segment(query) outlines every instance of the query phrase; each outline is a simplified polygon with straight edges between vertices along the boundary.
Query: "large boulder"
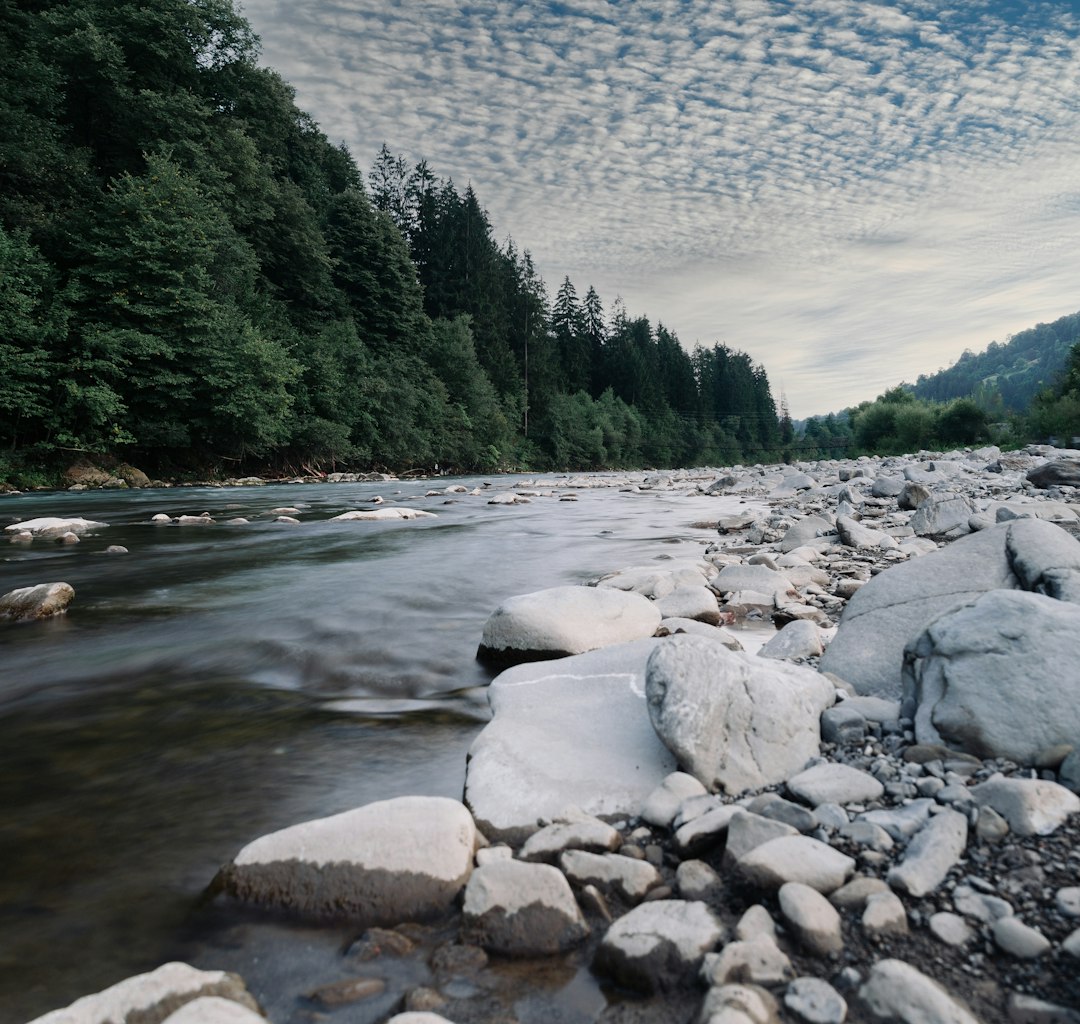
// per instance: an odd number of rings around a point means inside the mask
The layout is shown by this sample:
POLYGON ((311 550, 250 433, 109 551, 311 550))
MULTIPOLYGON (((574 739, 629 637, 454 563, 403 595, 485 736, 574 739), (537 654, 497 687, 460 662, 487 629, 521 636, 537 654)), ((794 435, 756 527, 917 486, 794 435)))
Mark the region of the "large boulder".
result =
POLYGON ((436 916, 450 909, 470 876, 477 839, 473 817, 459 801, 441 797, 408 796, 374 803, 329 817, 301 823, 262 837, 244 847, 218 877, 225 890, 237 899, 323 917, 347 916, 365 924, 391 924, 436 916))
POLYGON ((734 652, 719 643, 693 636, 673 636, 663 640, 649 659, 646 680, 646 696, 653 727, 684 769, 711 789, 721 789, 731 795, 781 782, 802 769, 820 749, 820 713, 835 701, 835 688, 828 679, 808 668, 734 652))
POLYGON ((1040 754, 1057 745, 1076 743, 1080 735, 1080 706, 1076 691, 1076 637, 1080 635, 1080 606, 1023 591, 1000 590, 986 593, 970 604, 938 617, 908 646, 903 672, 905 706, 915 709, 915 733, 920 743, 945 745, 984 758, 1004 757, 1022 764, 1035 764, 1040 754))
POLYGON ((571 804, 590 814, 608 817, 638 814, 646 798, 676 767, 675 759, 652 729, 645 708, 645 678, 647 659, 661 640, 648 639, 595 651, 553 663, 521 665, 502 672, 489 686, 488 695, 494 718, 474 740, 468 756, 464 797, 486 837, 520 843, 539 828, 538 819, 555 819, 571 804))
POLYGON ((976 510, 970 498, 960 494, 944 493, 934 493, 919 504, 910 524, 916 535, 937 538, 952 539, 970 533, 969 520, 976 510))
POLYGON ((238 975, 220 971, 203 971, 181 962, 169 962, 150 972, 126 979, 98 993, 82 997, 67 1007, 50 1012, 34 1020, 31 1024, 160 1024, 180 1007, 199 999, 212 996, 227 999, 253 1011, 259 1008, 238 975))
POLYGON ((478 654, 483 659, 504 664, 559 658, 653 636, 661 622, 661 613, 653 603, 638 593, 610 588, 563 586, 512 597, 496 608, 485 624, 478 654))
POLYGON ((74 597, 75 590, 65 581, 16 589, 0 596, 0 620, 5 618, 23 622, 49 618, 64 613, 74 597))
POLYGON ((80 518, 41 517, 16 523, 5 527, 5 532, 11 534, 27 532, 35 537, 46 538, 58 538, 68 533, 79 535, 95 530, 105 528, 108 524, 80 518))
POLYGON ((1025 478, 1036 487, 1043 489, 1063 486, 1080 487, 1080 460, 1072 459, 1054 459, 1030 470, 1025 478))
POLYGON ((1031 519, 999 524, 959 539, 947 547, 894 566, 873 577, 852 596, 844 610, 836 635, 819 662, 821 671, 833 673, 852 684, 858 692, 898 698, 902 691, 903 648, 942 615, 969 603, 988 591, 1021 589, 1053 586, 1060 595, 1078 578, 1070 572, 1062 574, 1053 566, 1080 565, 1080 545, 1061 528, 1043 520, 1031 519))

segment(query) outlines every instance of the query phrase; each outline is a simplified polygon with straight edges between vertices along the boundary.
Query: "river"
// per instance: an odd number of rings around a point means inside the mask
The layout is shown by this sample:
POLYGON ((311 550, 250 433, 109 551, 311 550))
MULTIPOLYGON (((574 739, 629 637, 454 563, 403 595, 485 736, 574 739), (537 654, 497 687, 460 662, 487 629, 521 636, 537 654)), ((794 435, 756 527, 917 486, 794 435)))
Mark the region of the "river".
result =
MULTIPOLYGON (((75 546, 45 541, 0 547, 0 591, 63 579, 77 591, 68 615, 48 622, 0 626, 0 1020, 19 1023, 172 958, 239 971, 267 1007, 283 1006, 288 980, 341 940, 336 934, 282 923, 241 921, 201 904, 200 896, 217 871, 242 845, 269 830, 409 792, 461 798, 467 747, 488 718, 485 686, 491 677, 474 659, 483 622, 500 601, 514 594, 585 580, 630 565, 698 555, 714 534, 692 524, 737 510, 738 500, 671 491, 575 490, 575 502, 544 495, 519 506, 490 506, 485 496, 424 494, 459 482, 472 489, 483 479, 418 482, 42 493, 0 498, 0 526, 39 516, 83 516, 109 525, 75 546), (366 506, 376 496, 438 515, 410 522, 326 522, 340 512, 366 506), (152 526, 151 515, 205 512, 219 521, 211 526, 152 526), (277 507, 297 507, 300 526, 273 522, 277 507), (250 525, 223 525, 234 516, 248 517, 250 525), (105 554, 117 543, 129 554, 105 554)), ((538 478, 535 487, 567 489, 565 480, 538 478)), ((491 493, 516 482, 494 477, 491 493)))

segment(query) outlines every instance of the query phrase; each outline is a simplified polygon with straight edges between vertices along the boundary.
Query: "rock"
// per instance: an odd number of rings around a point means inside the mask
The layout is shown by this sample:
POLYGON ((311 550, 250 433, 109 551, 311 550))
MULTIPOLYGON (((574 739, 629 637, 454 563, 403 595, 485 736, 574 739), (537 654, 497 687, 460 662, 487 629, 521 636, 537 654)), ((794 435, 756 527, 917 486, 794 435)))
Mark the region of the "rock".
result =
POLYGON ((966 850, 968 824, 966 816, 953 810, 945 809, 930 819, 909 842, 902 861, 889 870, 887 880, 889 885, 917 897, 922 897, 936 889, 966 850))
POLYGON ((770 988, 782 985, 794 978, 794 971, 790 959, 771 938, 763 937, 754 939, 730 942, 718 953, 707 953, 700 973, 702 981, 711 986, 727 985, 735 983, 759 985, 770 988))
POLYGON ((1055 896, 1055 906, 1060 913, 1068 917, 1080 917, 1080 886, 1069 886, 1058 889, 1055 896))
POLYGON ((55 1010, 34 1020, 31 1024, 114 1024, 128 1021, 153 1022, 162 1021, 183 1005, 204 997, 215 996, 230 1000, 252 1011, 257 1011, 258 1007, 239 976, 221 971, 202 971, 182 962, 169 962, 152 971, 126 979, 98 993, 80 998, 66 1008, 55 1010))
POLYGON ((129 553, 129 549, 121 545, 108 545, 105 550, 105 554, 116 555, 129 553))
POLYGON ((180 1008, 165 1018, 164 1024, 266 1024, 266 1018, 246 1006, 229 999, 213 996, 204 996, 186 1003, 180 1008))
POLYGON ((777 935, 776 928, 771 916, 766 908, 760 904, 754 904, 745 911, 735 927, 735 938, 740 941, 752 941, 756 939, 767 939, 775 943, 777 935))
POLYGON ((664 618, 684 618, 716 625, 720 623, 720 612, 715 592, 703 586, 680 586, 667 595, 656 600, 654 604, 664 618))
POLYGON ((710 789, 721 789, 732 795, 780 782, 801 769, 818 751, 820 741, 819 722, 820 713, 836 699, 833 685, 812 669, 751 657, 697 637, 677 636, 663 639, 649 660, 646 676, 646 691, 649 714, 655 730, 683 767, 710 789))
POLYGON ((805 834, 813 831, 819 825, 814 812, 801 805, 792 802, 774 793, 765 793, 754 799, 747 807, 750 812, 775 821, 780 821, 805 834))
POLYGON ((943 538, 952 539, 970 533, 969 519, 975 513, 975 507, 971 500, 963 494, 931 494, 918 505, 910 524, 916 535, 939 539, 943 538))
POLYGON ((674 837, 674 843, 679 852, 684 855, 695 855, 717 844, 729 830, 730 822, 742 811, 735 805, 722 805, 702 815, 695 817, 678 827, 674 837))
POLYGON ((869 821, 882 827, 894 840, 901 842, 910 837, 924 825, 929 818, 934 801, 927 798, 914 800, 901 807, 864 812, 859 815, 859 820, 869 821))
POLYGON ((487 689, 494 716, 473 742, 466 767, 465 799, 485 837, 519 844, 538 829, 537 819, 554 820, 567 806, 574 805, 589 814, 607 817, 637 815, 644 800, 678 765, 652 729, 644 707, 645 671, 648 656, 660 641, 647 640, 597 651, 556 662, 518 666, 501 673, 487 689))
POLYGON ((845 1000, 827 981, 813 977, 800 977, 791 982, 784 995, 784 1006, 807 1024, 842 1024, 846 1020, 848 1008, 845 1000))
POLYGON ((820 721, 821 736, 823 742, 841 745, 861 742, 865 736, 868 725, 867 719, 855 709, 847 707, 846 701, 825 710, 822 714, 820 721))
POLYGON ((598 588, 631 591, 656 601, 683 587, 702 587, 712 571, 700 562, 668 562, 663 569, 654 565, 628 567, 601 578, 596 584, 598 588))
POLYGON ((867 899, 861 921, 863 930, 868 936, 875 937, 894 935, 904 935, 908 933, 907 915, 903 904, 893 891, 871 894, 867 899))
POLYGON ((1048 1002, 1034 997, 1014 992, 1009 995, 1008 1008, 1008 1019, 1011 1024, 1080 1024, 1080 1011, 1048 1002))
POLYGON ((900 495, 904 489, 905 485, 905 481, 900 477, 888 476, 882 476, 875 479, 871 487, 871 495, 878 498, 896 497, 900 495))
POLYGON ((1080 634, 1080 606, 1023 591, 995 590, 934 620, 908 647, 903 670, 904 696, 915 708, 915 737, 922 743, 940 743, 984 758, 1003 757, 1028 765, 1046 748, 1076 740, 1080 733, 1080 709, 1071 679, 1059 669, 1075 655, 1074 637, 1080 634))
POLYGON ((384 979, 372 977, 355 977, 344 979, 321 986, 308 994, 307 998, 322 1005, 325 1009, 332 1009, 364 1000, 382 994, 387 987, 384 979))
POLYGON ((805 544, 810 543, 823 534, 833 532, 833 525, 827 520, 819 516, 809 515, 794 523, 785 533, 781 541, 781 551, 786 553, 794 550, 805 544))
POLYGON ((1042 489, 1065 486, 1076 487, 1080 486, 1080 461, 1073 459, 1063 459, 1051 460, 1028 471, 1025 478, 1036 487, 1042 489))
POLYGON ((715 870, 706 863, 700 860, 691 859, 680 862, 676 872, 676 885, 681 898, 688 900, 708 900, 718 894, 722 888, 722 880, 715 870))
POLYGON ((1069 815, 1080 812, 1080 797, 1057 783, 1038 779, 1009 778, 997 774, 971 789, 971 796, 979 806, 988 806, 1003 816, 1012 831, 1022 836, 1048 835, 1054 832, 1069 815))
POLYGON ((0 619, 8 618, 20 622, 36 621, 63 614, 74 598, 75 591, 68 583, 57 582, 16 589, 0 596, 0 619))
POLYGON ((883 828, 868 821, 862 820, 848 822, 839 827, 837 831, 838 835, 849 841, 872 850, 886 852, 892 849, 894 845, 894 840, 883 828))
POLYGON ((772 599, 772 595, 794 593, 794 589, 785 575, 761 565, 725 565, 719 573, 709 581, 709 586, 716 592, 723 595, 733 594, 743 591, 752 591, 767 595, 772 599))
POLYGON ((87 520, 83 518, 73 518, 41 517, 13 524, 5 527, 5 532, 9 535, 17 533, 28 532, 36 538, 50 539, 59 538, 68 533, 79 535, 107 527, 106 523, 87 520))
POLYGON ((867 527, 850 516, 838 516, 836 526, 840 541, 846 546, 860 550, 881 548, 883 540, 889 535, 867 527))
POLYGON ((928 925, 931 932, 937 939, 947 945, 957 947, 965 945, 973 939, 976 934, 960 915, 949 912, 941 912, 933 914, 929 919, 928 925))
POLYGON ((564 951, 576 945, 589 934, 589 929, 576 903, 566 878, 556 867, 504 860, 476 868, 465 887, 463 933, 467 940, 492 952, 510 956, 541 956, 564 951))
POLYGON ((620 833, 611 826, 596 818, 582 814, 574 814, 540 829, 526 840, 519 853, 520 860, 554 863, 562 852, 569 849, 597 852, 616 850, 623 840, 620 833))
POLYGON ((706 995, 698 1018, 699 1024, 777 1024, 779 1008, 774 997, 766 990, 757 986, 737 984, 729 984, 711 988, 706 995))
POLYGON ((726 809, 730 811, 724 858, 725 865, 733 865, 752 850, 775 838, 798 835, 798 830, 789 824, 744 810, 737 805, 728 805, 726 809))
POLYGON ((389 1018, 386 1024, 454 1024, 451 1021, 433 1012, 427 1011, 406 1011, 389 1018))
POLYGON ((706 789, 695 777, 683 772, 673 772, 648 796, 643 805, 640 814, 641 818, 650 824, 665 828, 670 826, 679 809, 679 805, 687 798, 706 794, 706 789))
POLYGON ((788 779, 787 788, 795 797, 814 807, 824 803, 834 803, 842 805, 850 803, 865 803, 880 799, 884 793, 884 787, 876 778, 868 773, 845 764, 827 762, 812 767, 788 779))
POLYGON ((682 633, 700 636, 722 643, 731 650, 739 651, 743 650, 742 644, 732 632, 722 627, 710 625, 701 621, 676 617, 663 619, 655 635, 661 637, 682 633))
POLYGON ((347 916, 364 924, 390 924, 434 916, 450 909, 470 875, 478 836, 471 815, 463 805, 448 798, 410 796, 377 802, 326 818, 309 821, 266 835, 245 846, 219 876, 227 892, 242 901, 275 906, 321 917, 347 916))
POLYGON ((979 1024, 978 1020, 947 992, 941 985, 905 962, 893 958, 877 962, 870 971, 866 981, 859 990, 860 1001, 874 1020, 892 1022, 899 1024, 979 1024))
POLYGON ((609 891, 613 891, 623 899, 632 903, 640 902, 649 890, 659 886, 663 880, 655 867, 645 861, 613 853, 599 854, 569 849, 560 856, 560 867, 569 880, 579 886, 593 885, 609 891))
POLYGON ((354 510, 330 518, 329 522, 380 521, 413 520, 431 518, 437 518, 434 513, 403 507, 387 506, 372 510, 354 510))
POLYGON ((783 660, 792 660, 805 659, 820 655, 823 649, 820 627, 816 623, 806 620, 796 620, 788 623, 758 651, 758 656, 783 660))
POLYGON ((996 945, 1004 951, 1017 958, 1024 959, 1034 959, 1049 951, 1052 945, 1049 940, 1037 930, 1025 924, 1014 916, 1004 916, 995 921, 991 927, 992 936, 996 945))
POLYGON ((945 548, 893 566, 875 576, 853 595, 843 612, 836 635, 821 657, 820 671, 833 673, 853 685, 860 694, 899 698, 902 688, 901 674, 905 644, 918 637, 933 620, 991 590, 1017 588, 1018 582, 1006 556, 1006 541, 1015 524, 1002 524, 957 540, 945 548))
POLYGON ((1009 902, 1003 898, 980 892, 966 885, 959 885, 952 891, 953 904, 958 911, 966 917, 989 924, 1003 917, 1012 916, 1013 908, 1009 902))
POLYGON ((566 586, 553 588, 511 598, 496 608, 484 626, 478 657, 504 664, 563 657, 653 636, 662 618, 655 605, 639 594, 608 588, 566 586))
POLYGON ((781 911, 789 927, 802 947, 816 956, 827 956, 841 951, 844 946, 839 913, 818 890, 801 883, 789 882, 780 887, 778 897, 781 911))
POLYGON ((121 464, 117 469, 116 475, 122 479, 129 487, 136 488, 145 488, 151 486, 151 480, 144 472, 137 468, 126 464, 121 464))
POLYGON ((862 910, 871 896, 891 891, 886 883, 879 878, 866 876, 858 876, 830 894, 829 899, 832 904, 841 909, 847 909, 862 910))
POLYGON ((1061 947, 1064 952, 1075 958, 1080 959, 1080 927, 1069 934, 1061 943, 1061 947))
POLYGON ((738 859, 737 868, 753 884, 760 887, 775 889, 787 882, 800 882, 826 894, 840 887, 855 870, 854 860, 819 841, 803 835, 778 837, 760 845, 738 859))
POLYGON ((629 988, 649 994, 672 991, 691 981, 699 969, 705 953, 712 949, 724 936, 723 926, 704 903, 698 901, 658 900, 641 904, 613 923, 599 946, 593 968, 629 988))

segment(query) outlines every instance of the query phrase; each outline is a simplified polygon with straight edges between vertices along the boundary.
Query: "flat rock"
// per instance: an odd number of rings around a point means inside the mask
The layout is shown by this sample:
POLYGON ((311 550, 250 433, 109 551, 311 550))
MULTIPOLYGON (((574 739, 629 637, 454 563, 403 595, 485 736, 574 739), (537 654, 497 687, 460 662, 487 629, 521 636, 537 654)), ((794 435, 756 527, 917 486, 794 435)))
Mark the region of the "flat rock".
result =
POLYGON ((780 836, 760 845, 738 859, 737 869, 753 884, 763 888, 777 889, 787 882, 800 882, 826 895, 839 887, 854 873, 855 861, 824 843, 803 835, 780 836))
POLYGON ((910 645, 903 670, 904 696, 915 708, 915 735, 920 743, 947 745, 982 758, 1005 757, 1023 764, 1032 764, 1043 750, 1075 741, 1080 734, 1080 709, 1073 678, 1061 669, 1075 657, 1075 637, 1080 635, 1080 606, 1025 591, 996 590, 982 595, 973 602, 936 618, 910 645))
POLYGON ((820 713, 835 700, 835 688, 827 679, 809 668, 756 658, 697 637, 676 636, 663 639, 650 658, 645 679, 649 716, 657 733, 682 766, 706 786, 733 795, 782 781, 799 771, 820 747, 820 713))
POLYGON ((232 1001, 252 1011, 259 1009, 238 975, 220 971, 202 971, 182 962, 169 962, 152 971, 126 979, 98 993, 82 997, 67 1007, 50 1012, 34 1020, 30 1024, 114 1024, 127 1021, 161 1021, 185 1004, 206 996, 218 996, 232 1001))
POLYGON ((565 586, 552 588, 510 598, 495 610, 484 625, 478 656, 503 664, 573 655, 653 636, 661 620, 661 613, 651 601, 637 593, 598 587, 565 586))
POLYGON ((395 923, 434 916, 450 909, 470 875, 478 837, 471 814, 459 801, 438 797, 409 796, 378 802, 326 818, 309 821, 266 835, 245 846, 219 876, 227 892, 242 901, 281 907, 321 917, 347 916, 365 924, 395 923))
POLYGON ((597 950, 593 968, 629 988, 647 993, 665 992, 679 988, 693 979, 700 967, 705 953, 713 949, 724 936, 724 927, 704 903, 699 901, 655 900, 638 906, 612 924, 597 950))
POLYGON ((75 592, 71 586, 63 581, 16 589, 0 596, 0 620, 5 618, 20 622, 35 621, 50 618, 64 613, 74 598, 75 592))
POLYGON ((1014 778, 996 775, 971 789, 971 796, 978 805, 992 808, 1007 821, 1011 830, 1021 836, 1048 835, 1055 831, 1069 815, 1080 812, 1080 796, 1060 785, 1046 780, 1014 778))
POLYGON ((557 868, 544 864, 529 864, 512 860, 501 860, 478 868, 473 872, 465 889, 463 912, 463 934, 469 942, 499 954, 511 956, 539 956, 562 952, 576 945, 589 934, 589 928, 581 914, 566 878, 557 868))
POLYGON ((1019 959, 1034 959, 1048 952, 1052 946, 1051 942, 1039 931, 1025 924, 1013 915, 997 919, 991 927, 991 933, 995 943, 1002 950, 1019 959))
POLYGON ((684 618, 716 625, 720 622, 720 613, 716 593, 704 585, 698 586, 679 586, 669 594, 656 600, 654 604, 664 618, 684 618))
POLYGON ((724 862, 729 865, 737 863, 741 858, 752 850, 771 840, 785 836, 794 836, 799 834, 799 830, 791 824, 743 809, 737 805, 729 805, 726 809, 732 812, 729 817, 724 855, 724 862))
POLYGON ((354 510, 330 518, 329 522, 378 521, 413 520, 431 518, 436 518, 435 513, 404 507, 387 506, 372 510, 354 510))
POLYGON ((709 581, 709 586, 718 594, 733 594, 743 591, 752 591, 767 595, 781 594, 794 593, 794 589, 788 578, 781 573, 761 565, 725 565, 718 574, 709 581))
POLYGON ((757 656, 782 660, 794 660, 805 659, 820 655, 823 649, 820 626, 810 620, 795 620, 788 623, 773 637, 759 649, 757 656))
POLYGON ((578 850, 569 850, 560 856, 560 866, 563 872, 572 883, 579 886, 594 885, 602 889, 613 891, 623 899, 633 903, 639 902, 649 891, 662 883, 662 879, 656 867, 646 861, 614 853, 597 854, 578 850))
POLYGON ((859 989, 860 1002, 873 1020, 891 1022, 898 1024, 981 1024, 976 1018, 938 983, 907 963, 894 959, 881 960, 873 966, 865 982, 859 989))
POLYGON ((824 803, 846 804, 855 802, 864 803, 880 799, 885 791, 882 783, 869 773, 845 764, 826 762, 807 769, 788 779, 787 788, 797 798, 814 807, 824 803))
POLYGON ((966 850, 968 824, 966 815, 946 808, 934 816, 910 839, 901 862, 890 869, 887 876, 888 885, 920 898, 935 890, 966 850))
POLYGON ((89 520, 80 517, 70 518, 48 517, 40 517, 6 526, 5 531, 8 535, 26 532, 36 537, 45 538, 57 538, 69 533, 80 535, 95 530, 106 528, 108 524, 89 520))
POLYGON ((518 666, 501 673, 487 688, 494 717, 472 743, 466 770, 465 799, 485 837, 519 844, 538 829, 538 819, 554 820, 570 804, 589 814, 605 817, 637 815, 645 799, 678 765, 650 725, 644 699, 646 661, 659 642, 651 639, 609 648, 555 662, 518 666))
POLYGON ((593 852, 602 852, 616 850, 623 840, 620 833, 610 825, 592 816, 582 814, 544 826, 526 840, 519 853, 520 860, 529 861, 555 863, 563 851, 572 849, 593 852))

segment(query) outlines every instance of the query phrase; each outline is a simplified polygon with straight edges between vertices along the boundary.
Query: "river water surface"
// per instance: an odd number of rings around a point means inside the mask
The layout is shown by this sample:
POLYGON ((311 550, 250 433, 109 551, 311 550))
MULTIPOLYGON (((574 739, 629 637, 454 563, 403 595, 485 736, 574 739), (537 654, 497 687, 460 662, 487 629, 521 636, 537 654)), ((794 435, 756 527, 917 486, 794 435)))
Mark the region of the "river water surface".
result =
MULTIPOLYGON (((252 923, 204 906, 200 897, 220 866, 256 836, 298 822, 404 793, 461 797, 467 747, 488 718, 485 669, 474 660, 483 622, 501 599, 531 590, 580 582, 629 565, 697 556, 714 534, 692 524, 736 510, 738 500, 674 492, 573 491, 577 501, 559 501, 567 481, 543 477, 536 486, 558 491, 512 507, 487 505, 487 496, 425 495, 432 482, 47 493, 0 498, 0 526, 39 516, 81 516, 109 524, 73 547, 40 540, 28 547, 0 542, 0 591, 63 579, 77 590, 68 615, 46 623, 0 626, 0 1024, 16 1024, 172 958, 239 971, 276 1020, 293 1019, 287 1005, 293 974, 308 971, 341 940, 336 933, 265 921, 252 923), (396 523, 326 521, 342 511, 366 507, 373 497, 436 513, 438 518, 396 523), (151 525, 154 512, 199 514, 209 511, 219 525, 182 527, 151 525), (297 507, 300 526, 275 523, 271 509, 297 507), (109 544, 125 545, 128 555, 105 554, 109 544), (249 526, 223 525, 233 516, 247 516, 249 526)), ((496 477, 490 493, 515 483, 496 477)))

